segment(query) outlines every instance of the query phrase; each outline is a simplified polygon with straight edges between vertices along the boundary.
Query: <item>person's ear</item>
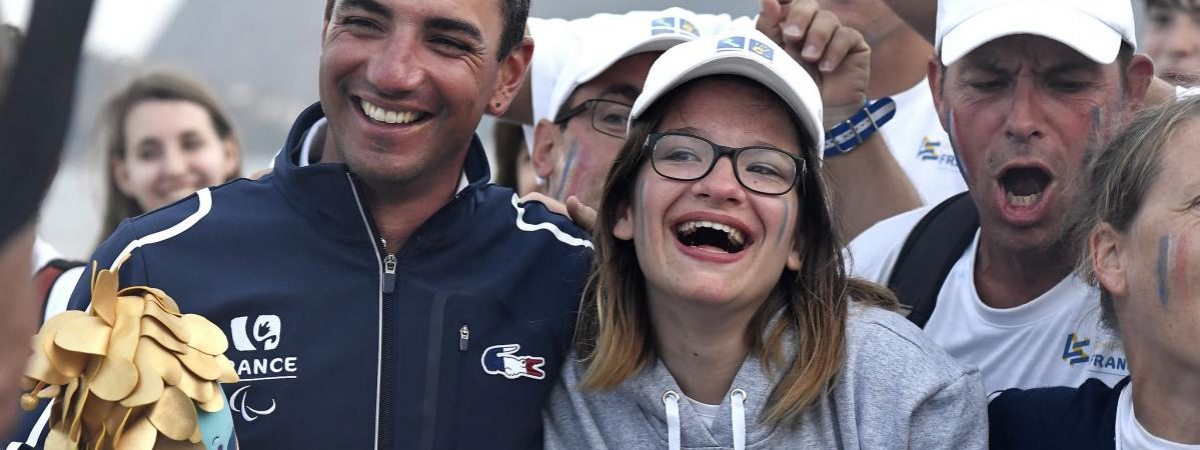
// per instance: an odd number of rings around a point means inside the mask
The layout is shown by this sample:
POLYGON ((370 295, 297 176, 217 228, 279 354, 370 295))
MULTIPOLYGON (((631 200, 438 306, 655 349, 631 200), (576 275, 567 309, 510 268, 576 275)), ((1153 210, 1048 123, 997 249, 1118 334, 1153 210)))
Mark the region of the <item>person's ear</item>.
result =
POLYGON ((613 235, 618 239, 628 241, 632 240, 634 235, 634 221, 632 208, 629 201, 622 201, 618 203, 616 210, 616 219, 613 226, 613 235))
POLYGON ((794 249, 789 255, 786 264, 787 268, 798 273, 802 267, 802 259, 799 250, 794 249))
POLYGON ((786 267, 790 270, 797 272, 801 270, 803 263, 801 249, 798 245, 794 244, 791 251, 788 256, 786 263, 786 267))
POLYGON ((1126 115, 1130 116, 1140 110, 1142 106, 1151 83, 1154 78, 1154 65, 1151 59, 1144 54, 1134 54, 1125 70, 1124 77, 1124 91, 1126 110, 1126 115))
POLYGON ((135 198, 128 171, 125 165, 125 161, 119 158, 114 158, 109 162, 111 163, 110 167, 111 175, 119 191, 126 196, 133 198, 135 198))
POLYGON ((942 106, 944 102, 942 95, 942 85, 945 81, 943 78, 944 72, 939 55, 935 54, 930 56, 927 65, 927 78, 929 86, 935 106, 935 111, 939 114, 939 119, 944 129, 949 130, 948 123, 948 118, 944 116, 942 106))
POLYGON ((1103 223, 1094 229, 1089 238, 1089 261, 1100 285, 1116 298, 1127 298, 1129 294, 1126 272, 1127 268, 1124 255, 1124 239, 1109 223, 1103 223))
POLYGON ((504 114, 519 91, 525 78, 525 74, 533 57, 534 45, 533 38, 527 35, 511 49, 510 53, 500 62, 500 66, 492 96, 486 108, 487 113, 494 116, 500 116, 504 114))
POLYGON ((554 150, 563 139, 563 129, 547 119, 541 119, 535 126, 534 131, 533 148, 531 159, 535 174, 540 178, 548 180, 555 170, 558 163, 554 150))

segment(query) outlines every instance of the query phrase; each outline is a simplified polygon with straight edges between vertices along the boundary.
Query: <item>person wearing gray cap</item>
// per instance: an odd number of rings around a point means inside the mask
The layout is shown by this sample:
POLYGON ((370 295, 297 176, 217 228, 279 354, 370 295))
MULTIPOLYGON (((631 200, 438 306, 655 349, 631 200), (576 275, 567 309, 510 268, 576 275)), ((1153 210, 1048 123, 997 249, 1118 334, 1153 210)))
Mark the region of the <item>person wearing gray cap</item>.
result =
POLYGON ((909 318, 925 327, 927 334, 961 362, 979 367, 988 390, 1079 384, 1092 377, 1113 385, 1128 374, 1128 363, 1118 339, 1099 326, 1098 293, 1072 273, 1072 249, 1065 236, 1076 226, 1088 178, 1086 169, 1121 126, 1142 104, 1153 76, 1153 64, 1145 55, 1135 54, 1134 19, 1130 0, 944 0, 938 1, 934 56, 928 64, 928 73, 939 117, 963 166, 969 192, 936 206, 896 216, 865 232, 850 244, 855 274, 892 285, 911 311, 909 318))

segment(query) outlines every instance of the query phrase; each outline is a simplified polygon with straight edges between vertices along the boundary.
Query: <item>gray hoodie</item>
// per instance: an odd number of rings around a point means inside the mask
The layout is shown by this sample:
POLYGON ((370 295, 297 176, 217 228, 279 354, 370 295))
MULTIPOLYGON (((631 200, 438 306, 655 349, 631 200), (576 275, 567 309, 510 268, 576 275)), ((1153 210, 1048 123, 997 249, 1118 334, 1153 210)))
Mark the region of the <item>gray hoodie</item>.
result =
POLYGON ((977 370, 965 368, 928 340, 916 327, 897 314, 872 307, 853 306, 848 320, 845 361, 831 391, 803 413, 797 421, 773 426, 758 423, 768 396, 781 371, 769 379, 757 357, 751 355, 743 362, 711 428, 705 426, 689 402, 680 397, 677 402, 664 399, 666 392, 683 393, 660 359, 609 393, 577 388, 587 366, 569 361, 544 413, 546 449, 627 449, 669 449, 669 428, 676 428, 682 449, 734 449, 739 409, 744 409, 744 449, 918 449, 987 449, 986 399, 977 370), (677 409, 677 418, 669 421, 668 409, 677 409))

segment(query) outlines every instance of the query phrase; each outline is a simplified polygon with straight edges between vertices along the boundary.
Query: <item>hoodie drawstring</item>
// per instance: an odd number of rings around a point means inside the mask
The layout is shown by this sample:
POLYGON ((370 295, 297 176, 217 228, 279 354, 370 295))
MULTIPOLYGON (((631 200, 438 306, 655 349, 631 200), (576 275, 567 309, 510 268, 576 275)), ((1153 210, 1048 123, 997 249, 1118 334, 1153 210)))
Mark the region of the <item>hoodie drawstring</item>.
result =
POLYGON ((679 398, 678 394, 673 391, 666 391, 663 396, 663 401, 666 407, 666 415, 668 430, 668 434, 669 450, 678 450, 681 448, 680 439, 680 431, 679 408, 678 404, 679 398))
POLYGON ((746 398, 746 392, 739 388, 732 390, 731 397, 732 431, 735 450, 744 450, 745 446, 745 413, 744 402, 746 398))
MULTIPOLYGON (((745 408, 744 403, 747 395, 744 390, 738 388, 733 390, 730 396, 731 400, 732 431, 735 450, 745 450, 745 408)), ((676 392, 669 390, 663 394, 668 434, 669 450, 680 450, 681 446, 680 441, 679 396, 676 392)))

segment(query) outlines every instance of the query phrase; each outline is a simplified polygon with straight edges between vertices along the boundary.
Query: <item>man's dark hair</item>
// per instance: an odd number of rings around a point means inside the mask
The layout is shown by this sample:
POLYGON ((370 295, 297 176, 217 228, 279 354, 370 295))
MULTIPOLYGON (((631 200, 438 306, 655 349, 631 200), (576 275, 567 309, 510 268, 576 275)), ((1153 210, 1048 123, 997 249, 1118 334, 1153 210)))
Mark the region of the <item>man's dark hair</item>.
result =
MULTIPOLYGON (((498 0, 504 22, 504 27, 502 32, 500 50, 497 54, 497 60, 503 60, 523 39, 530 6, 530 0, 498 0)), ((337 0, 326 0, 324 20, 327 21, 331 20, 334 5, 337 0)))

